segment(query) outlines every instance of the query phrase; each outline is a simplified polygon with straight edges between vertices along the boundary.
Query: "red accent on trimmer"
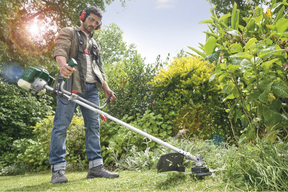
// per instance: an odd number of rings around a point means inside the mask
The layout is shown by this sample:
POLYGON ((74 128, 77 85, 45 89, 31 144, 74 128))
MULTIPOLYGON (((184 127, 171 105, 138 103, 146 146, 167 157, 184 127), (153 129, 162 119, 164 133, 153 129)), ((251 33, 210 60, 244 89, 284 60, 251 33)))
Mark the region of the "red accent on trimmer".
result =
POLYGON ((74 90, 71 91, 73 92, 71 93, 78 94, 78 92, 74 90))
POLYGON ((107 118, 103 115, 101 113, 101 117, 105 123, 106 121, 107 123, 107 118))
POLYGON ((90 55, 90 50, 84 50, 84 54, 90 55))

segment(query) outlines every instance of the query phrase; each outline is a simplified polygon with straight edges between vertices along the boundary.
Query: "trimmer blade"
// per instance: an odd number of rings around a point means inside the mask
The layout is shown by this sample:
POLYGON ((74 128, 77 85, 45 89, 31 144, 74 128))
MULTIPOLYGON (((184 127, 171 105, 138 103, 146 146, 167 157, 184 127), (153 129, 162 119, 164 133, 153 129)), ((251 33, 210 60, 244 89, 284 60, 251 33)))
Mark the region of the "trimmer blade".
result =
POLYGON ((157 166, 158 172, 175 171, 181 172, 185 172, 185 167, 182 166, 184 157, 185 156, 179 153, 170 153, 168 154, 162 155, 159 160, 157 164, 157 166))

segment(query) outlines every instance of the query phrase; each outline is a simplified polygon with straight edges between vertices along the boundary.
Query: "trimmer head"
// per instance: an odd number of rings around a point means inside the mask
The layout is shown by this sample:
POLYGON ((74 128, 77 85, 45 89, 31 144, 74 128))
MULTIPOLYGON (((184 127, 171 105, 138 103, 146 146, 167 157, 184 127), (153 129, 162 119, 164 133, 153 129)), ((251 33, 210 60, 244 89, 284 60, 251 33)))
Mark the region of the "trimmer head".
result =
POLYGON ((206 176, 208 176, 212 174, 209 170, 208 168, 204 167, 192 167, 191 170, 192 173, 190 174, 193 176, 201 177, 206 176))
MULTIPOLYGON (((184 155, 179 153, 170 153, 161 156, 157 164, 157 166, 158 172, 175 171, 181 172, 185 172, 185 168, 186 167, 182 166, 184 158, 184 155)), ((192 173, 190 173, 194 176, 198 177, 202 177, 207 176, 212 174, 209 170, 209 169, 204 166, 204 161, 202 161, 202 159, 200 155, 195 155, 195 159, 194 161, 196 166, 191 168, 192 173)))

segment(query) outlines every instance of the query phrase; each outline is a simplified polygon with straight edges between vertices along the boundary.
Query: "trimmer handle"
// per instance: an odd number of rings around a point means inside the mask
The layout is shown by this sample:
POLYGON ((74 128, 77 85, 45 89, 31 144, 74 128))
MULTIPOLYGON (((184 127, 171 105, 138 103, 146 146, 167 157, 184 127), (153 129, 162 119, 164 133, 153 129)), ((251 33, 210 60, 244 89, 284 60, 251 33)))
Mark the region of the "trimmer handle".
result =
MULTIPOLYGON (((68 61, 68 65, 71 67, 77 66, 78 65, 76 60, 73 58, 72 58, 68 61)), ((62 80, 66 82, 68 80, 66 78, 62 78, 64 79, 62 80)))
MULTIPOLYGON (((112 97, 112 95, 106 100, 105 104, 106 102, 107 104, 111 102, 110 101, 112 97)), ((116 98, 117 98, 117 95, 114 93, 113 93, 116 98)))

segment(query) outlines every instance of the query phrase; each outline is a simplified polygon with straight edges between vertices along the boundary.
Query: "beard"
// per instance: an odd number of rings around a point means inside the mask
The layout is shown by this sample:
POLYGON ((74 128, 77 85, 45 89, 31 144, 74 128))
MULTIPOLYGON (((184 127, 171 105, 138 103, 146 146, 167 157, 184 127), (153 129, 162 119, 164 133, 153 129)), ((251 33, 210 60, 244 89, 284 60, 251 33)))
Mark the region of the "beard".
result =
POLYGON ((89 25, 84 23, 83 26, 83 27, 85 31, 85 32, 89 34, 93 32, 94 28, 95 29, 92 25, 88 26, 89 25))

